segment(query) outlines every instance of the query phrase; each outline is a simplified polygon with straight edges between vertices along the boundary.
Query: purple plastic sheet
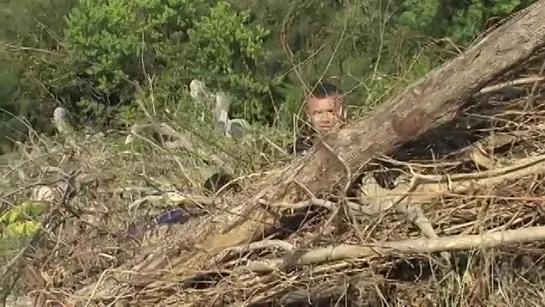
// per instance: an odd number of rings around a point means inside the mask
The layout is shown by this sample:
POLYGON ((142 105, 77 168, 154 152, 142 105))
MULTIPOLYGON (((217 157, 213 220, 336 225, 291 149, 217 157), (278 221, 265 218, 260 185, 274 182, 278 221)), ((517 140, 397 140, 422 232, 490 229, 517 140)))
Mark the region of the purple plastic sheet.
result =
POLYGON ((156 222, 159 224, 170 224, 183 222, 184 218, 186 217, 184 213, 186 212, 183 209, 179 208, 175 209, 173 209, 161 214, 156 218, 156 222))

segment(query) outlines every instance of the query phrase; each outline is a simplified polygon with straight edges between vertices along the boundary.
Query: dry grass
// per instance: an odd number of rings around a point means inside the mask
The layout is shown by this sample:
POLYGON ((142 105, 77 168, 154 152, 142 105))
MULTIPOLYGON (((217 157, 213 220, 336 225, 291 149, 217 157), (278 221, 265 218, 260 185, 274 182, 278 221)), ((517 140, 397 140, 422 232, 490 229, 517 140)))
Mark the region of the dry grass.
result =
MULTIPOLYGON (((212 199, 199 187, 206 175, 200 170, 209 166, 199 157, 187 153, 164 150, 143 140, 139 148, 122 145, 123 138, 112 136, 85 139, 80 135, 75 143, 56 143, 50 140, 31 145, 33 156, 21 156, 2 171, 2 203, 6 207, 29 198, 32 188, 41 183, 57 186, 61 190, 42 221, 43 227, 23 254, 10 260, 3 289, 10 290, 18 275, 19 285, 35 297, 39 306, 149 306, 153 305, 200 306, 305 306, 353 305, 358 306, 542 306, 543 290, 545 238, 541 225, 545 223, 543 168, 524 168, 527 172, 488 186, 438 192, 419 199, 423 214, 440 239, 422 239, 421 229, 408 222, 403 215, 390 210, 353 222, 342 213, 329 219, 331 209, 339 207, 333 199, 327 206, 293 205, 265 234, 258 234, 254 243, 209 254, 214 247, 200 244, 216 217, 240 205, 240 200, 254 198, 262 170, 281 169, 280 159, 263 151, 266 140, 243 145, 223 141, 221 148, 206 145, 205 149, 236 169, 242 192, 224 191, 212 199), (190 217, 184 224, 154 225, 154 217, 171 206, 183 206, 190 217), (134 203, 146 195, 162 195, 176 189, 170 198, 150 197, 153 202, 134 203), (447 252, 452 259, 448 265, 438 252, 447 252), (193 267, 194 254, 207 258, 193 267), (200 195, 198 201, 190 195, 200 195)), ((466 174, 473 176, 483 168, 508 167, 520 160, 545 154, 545 100, 540 79, 516 85, 517 97, 501 101, 494 92, 477 95, 455 122, 420 138, 393 155, 396 161, 389 160, 390 169, 397 168, 410 178, 418 173, 422 176, 466 174), (481 144, 490 165, 472 156, 468 145, 481 144)), ((495 84, 530 76, 542 76, 543 55, 507 74, 495 84)))

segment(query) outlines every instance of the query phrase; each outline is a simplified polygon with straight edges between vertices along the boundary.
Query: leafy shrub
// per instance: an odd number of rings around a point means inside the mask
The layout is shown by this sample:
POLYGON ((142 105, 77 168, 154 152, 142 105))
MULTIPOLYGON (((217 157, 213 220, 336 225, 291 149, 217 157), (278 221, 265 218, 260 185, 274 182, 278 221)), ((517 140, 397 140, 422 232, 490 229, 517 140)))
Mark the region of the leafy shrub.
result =
POLYGON ((2 237, 7 238, 25 237, 33 234, 40 227, 40 223, 38 220, 45 212, 47 208, 47 203, 39 201, 26 201, 19 205, 13 207, 3 214, 0 218, 0 224, 4 224, 5 226, 2 233, 2 237))
MULTIPOLYGON (((131 124, 142 119, 141 111, 135 103, 135 83, 150 92, 153 85, 155 115, 166 109, 194 114, 188 109, 193 106, 185 91, 190 79, 201 78, 213 90, 223 89, 234 94, 233 116, 242 116, 248 120, 279 124, 283 127, 291 128, 293 113, 298 111, 304 85, 319 77, 339 76, 344 89, 350 92, 349 103, 355 105, 377 104, 414 79, 422 76, 458 52, 451 44, 441 38, 448 37, 462 49, 480 32, 498 19, 527 6, 536 0, 428 0, 350 1, 328 0, 218 0, 208 1, 186 0, 37 0, 5 1, 5 9, 0 11, 0 39, 8 44, 0 47, 0 61, 8 64, 2 67, 0 93, 2 108, 17 116, 25 116, 39 132, 50 132, 49 121, 54 107, 60 104, 69 108, 76 123, 103 127, 113 123, 131 124)), ((0 130, 1 143, 26 130, 20 122, 4 114, 0 130)))
POLYGON ((133 82, 142 83, 147 82, 147 75, 157 75, 164 81, 159 85, 169 91, 169 99, 180 99, 179 92, 194 78, 202 79, 213 89, 223 89, 233 92, 242 98, 232 106, 237 114, 246 113, 247 117, 260 117, 261 107, 255 97, 268 92, 268 81, 256 79, 256 64, 267 55, 262 46, 262 40, 269 32, 261 26, 247 26, 248 12, 239 12, 223 1, 173 0, 134 1, 130 0, 80 0, 79 5, 71 11, 66 19, 67 25, 65 37, 71 51, 70 60, 75 74, 99 90, 105 99, 85 99, 86 111, 100 112, 106 109, 88 107, 93 101, 104 104, 131 103, 134 91, 133 82))

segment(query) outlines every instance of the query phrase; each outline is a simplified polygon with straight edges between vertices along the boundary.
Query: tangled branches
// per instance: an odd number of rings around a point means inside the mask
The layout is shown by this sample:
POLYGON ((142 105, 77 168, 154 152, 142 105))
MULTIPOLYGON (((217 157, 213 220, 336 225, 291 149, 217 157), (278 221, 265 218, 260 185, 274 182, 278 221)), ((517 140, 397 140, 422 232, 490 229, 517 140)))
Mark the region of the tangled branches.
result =
MULTIPOLYGON (((304 157, 259 179, 249 176, 235 179, 244 188, 241 192, 219 191, 213 196, 204 196, 197 191, 159 190, 145 195, 126 187, 133 178, 126 178, 119 190, 120 178, 99 178, 100 169, 85 173, 71 184, 74 192, 57 202, 47 217, 63 220, 60 229, 44 222, 46 236, 32 253, 22 253, 30 259, 25 268, 25 282, 40 305, 52 304, 110 306, 122 305, 259 306, 302 304, 353 304, 358 306, 455 304, 484 305, 540 300, 545 290, 541 284, 545 213, 542 209, 545 165, 545 98, 542 94, 544 53, 536 48, 543 45, 540 39, 527 41, 521 59, 510 59, 518 67, 500 74, 488 66, 488 75, 481 77, 492 82, 468 96, 462 83, 449 87, 449 95, 460 94, 467 101, 452 120, 442 119, 437 127, 423 120, 410 127, 411 119, 422 119, 412 110, 404 119, 397 112, 392 129, 411 128, 418 139, 403 136, 403 145, 378 140, 373 144, 350 144, 348 159, 335 156, 335 149, 324 143, 323 156, 304 157), (152 223, 144 207, 150 202, 156 206, 183 209, 183 221, 175 224, 152 223), (358 146, 365 146, 370 158, 361 169, 357 197, 345 195, 353 182, 354 164, 367 155, 357 155, 358 146), (324 165, 326 179, 309 172, 324 165), (384 146, 397 150, 386 156, 376 156, 384 146), (329 189, 317 186, 325 182, 338 182, 329 189), (315 161, 312 169, 304 165, 305 161, 315 161), (387 173, 385 181, 375 174, 387 173), (425 133, 418 129, 434 126, 425 133), (531 283, 533 287, 521 287, 522 283, 531 283)), ((492 41, 501 35, 494 32, 487 42, 478 44, 496 50, 492 41)), ((440 115, 451 114, 445 99, 438 108, 440 115)), ((488 63, 490 59, 478 54, 464 59, 488 63)), ((529 13, 534 17, 543 11, 540 0, 529 13)), ((372 122, 384 121, 383 111, 372 122)), ((363 120, 354 127, 364 126, 363 120)))

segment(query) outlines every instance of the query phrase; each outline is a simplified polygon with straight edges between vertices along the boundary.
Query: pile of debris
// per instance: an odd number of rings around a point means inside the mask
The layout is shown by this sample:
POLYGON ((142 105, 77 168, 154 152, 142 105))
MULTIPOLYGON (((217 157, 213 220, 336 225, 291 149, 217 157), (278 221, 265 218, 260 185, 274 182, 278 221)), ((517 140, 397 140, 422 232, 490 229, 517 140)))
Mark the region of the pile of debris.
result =
POLYGON ((326 306, 338 304, 361 306, 513 305, 540 302, 545 290, 540 280, 544 277, 545 209, 543 203, 545 164, 545 97, 543 87, 545 64, 545 28, 539 25, 545 17, 545 0, 541 0, 511 18, 466 51, 370 114, 321 140, 310 155, 296 159, 288 166, 264 173, 244 176, 235 180, 243 191, 224 189, 208 196, 193 192, 170 191, 147 196, 127 205, 112 206, 112 199, 127 201, 129 192, 121 198, 114 198, 112 190, 101 187, 106 182, 78 183, 78 173, 73 173, 56 203, 44 220, 38 248, 25 254, 25 282, 40 305, 147 306, 151 305, 200 306, 326 306), (144 200, 163 202, 184 209, 183 217, 173 224, 150 223, 140 208, 144 200), (355 183, 359 183, 359 193, 345 198, 355 183), (84 219, 91 214, 95 220, 84 219))

